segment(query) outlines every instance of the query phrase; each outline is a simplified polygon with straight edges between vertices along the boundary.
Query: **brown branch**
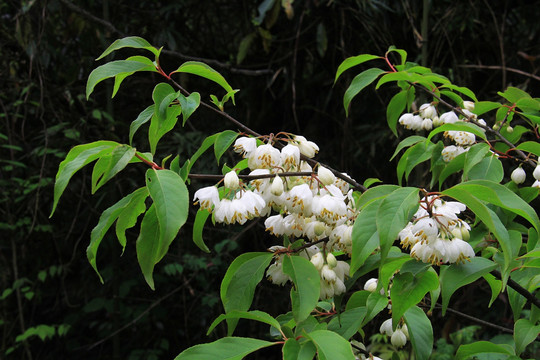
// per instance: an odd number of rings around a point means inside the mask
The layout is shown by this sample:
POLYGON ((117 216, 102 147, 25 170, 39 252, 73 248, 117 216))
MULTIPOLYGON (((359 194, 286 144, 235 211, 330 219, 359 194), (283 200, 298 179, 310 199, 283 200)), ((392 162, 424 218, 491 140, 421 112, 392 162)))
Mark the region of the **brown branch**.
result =
MULTIPOLYGON (((498 65, 474 65, 470 64, 472 65, 458 65, 458 67, 469 68, 489 69, 494 70, 503 70, 503 67, 498 65)), ((505 67, 504 70, 522 75, 531 78, 535 80, 540 81, 540 76, 520 70, 518 69, 505 67)))
MULTIPOLYGON (((507 285, 514 290, 527 299, 527 301, 540 308, 540 300, 527 290, 520 285, 520 284, 513 280, 509 278, 507 282, 507 285)), ((496 270, 495 270, 491 272, 497 278, 502 280, 502 276, 500 272, 496 270)))

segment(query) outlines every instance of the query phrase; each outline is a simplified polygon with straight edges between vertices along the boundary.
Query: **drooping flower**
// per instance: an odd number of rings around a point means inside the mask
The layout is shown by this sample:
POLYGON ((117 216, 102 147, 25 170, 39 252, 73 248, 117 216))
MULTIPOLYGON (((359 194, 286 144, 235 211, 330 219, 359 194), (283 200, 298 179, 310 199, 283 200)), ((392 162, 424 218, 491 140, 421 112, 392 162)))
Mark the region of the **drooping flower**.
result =
POLYGON ((319 147, 313 142, 312 141, 308 141, 305 137, 296 135, 293 138, 294 143, 299 149, 302 154, 309 158, 313 158, 318 151, 319 151, 319 147))
POLYGON ((537 181, 540 180, 540 162, 535 168, 535 170, 533 172, 533 176, 537 181))
POLYGON ((216 186, 210 186, 199 189, 195 192, 193 200, 194 201, 198 200, 200 204, 201 209, 211 210, 212 206, 216 206, 219 202, 219 194, 218 190, 216 186))
POLYGON ((233 148, 236 153, 241 153, 244 158, 248 156, 251 152, 257 148, 257 142, 255 138, 245 137, 241 137, 236 140, 234 146, 233 144, 233 148))
POLYGON ((270 144, 265 144, 258 147, 249 154, 248 159, 248 165, 250 169, 269 169, 274 168, 279 166, 281 161, 281 154, 279 150, 275 148, 270 144))
POLYGON ((514 183, 518 184, 518 185, 523 183, 524 182, 526 178, 526 174, 525 170, 523 170, 521 166, 520 166, 513 170, 513 171, 511 175, 511 178, 514 183))
POLYGON ((427 103, 420 105, 419 112, 421 117, 431 119, 437 115, 437 113, 436 108, 432 105, 428 103, 427 103))
POLYGON ((233 170, 224 175, 224 183, 225 187, 229 189, 234 190, 238 189, 240 185, 240 181, 236 171, 233 170))
POLYGON ((290 169, 295 169, 299 166, 300 162, 300 151, 299 147, 294 145, 289 144, 281 149, 281 166, 287 171, 292 170, 290 169))

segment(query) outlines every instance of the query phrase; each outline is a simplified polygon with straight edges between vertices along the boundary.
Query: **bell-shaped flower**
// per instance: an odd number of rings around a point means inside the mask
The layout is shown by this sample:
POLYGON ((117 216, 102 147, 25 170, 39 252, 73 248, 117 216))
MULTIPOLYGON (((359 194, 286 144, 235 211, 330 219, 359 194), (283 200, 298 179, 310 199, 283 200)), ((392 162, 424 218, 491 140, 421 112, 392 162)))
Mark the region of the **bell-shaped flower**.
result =
POLYGON ((300 162, 300 151, 299 147, 294 145, 289 144, 281 149, 281 166, 287 171, 292 170, 290 169, 295 169, 299 166, 300 162))
POLYGON ((237 190, 240 186, 240 181, 236 171, 233 170, 224 175, 224 184, 226 188, 233 190, 237 190))
POLYGON ((469 111, 473 111, 475 107, 475 103, 471 101, 464 101, 463 104, 464 109, 468 110, 469 111))
POLYGON ((303 214, 306 216, 311 216, 312 211, 313 193, 308 184, 301 184, 295 186, 288 192, 288 196, 286 200, 286 204, 287 210, 293 213, 303 214))
POLYGON ((284 186, 283 181, 280 176, 276 175, 272 182, 271 187, 271 193, 275 196, 280 196, 284 191, 284 186))
POLYGON ((459 119, 457 115, 452 111, 450 111, 440 115, 440 121, 445 124, 451 124, 456 122, 460 120, 459 119))
POLYGON ((533 172, 533 176, 535 179, 536 180, 540 180, 540 162, 535 168, 533 172))
MULTIPOLYGON (((523 183, 524 182, 526 178, 526 174, 525 170, 523 170, 521 166, 520 166, 513 170, 513 171, 511 175, 511 178, 514 183, 518 184, 518 185, 523 183)), ((539 176, 540 174, 540 169, 539 171, 539 176)))
POLYGON ((335 175, 328 169, 320 165, 319 165, 318 169, 318 173, 317 175, 319 180, 325 185, 330 185, 334 183, 336 179, 335 175))
POLYGON ((404 346, 407 342, 407 338, 405 334, 403 333, 401 329, 397 328, 396 331, 394 331, 391 337, 391 343, 395 346, 399 348, 404 346))
POLYGON ((422 104, 419 109, 420 116, 423 118, 427 118, 431 119, 437 115, 437 113, 436 108, 432 105, 428 103, 424 103, 426 104, 422 104))
POLYGON ((418 220, 413 226, 411 230, 415 237, 417 237, 419 241, 423 241, 427 242, 434 241, 438 237, 439 231, 437 223, 435 219, 429 217, 425 217, 418 220))
POLYGON ((200 189, 195 192, 193 200, 194 201, 198 200, 200 204, 201 209, 211 210, 212 206, 216 206, 220 202, 218 189, 214 186, 205 187, 200 189))
POLYGON ((257 148, 257 142, 255 138, 247 137, 241 137, 236 140, 234 145, 233 146, 233 150, 237 153, 241 153, 244 158, 248 156, 251 152, 257 148))
POLYGON ((293 138, 294 143, 298 146, 299 149, 302 154, 309 158, 313 158, 318 151, 319 151, 319 147, 313 142, 312 141, 308 141, 305 137, 295 135, 293 138))
POLYGON ((378 279, 376 278, 370 278, 364 285, 364 290, 366 290, 370 292, 374 292, 377 288, 378 284, 378 279))
POLYGON ((320 252, 317 253, 311 257, 310 261, 319 271, 322 270, 322 269, 324 265, 324 258, 322 253, 320 252))
POLYGON ((392 325, 392 318, 385 320, 381 325, 379 330, 381 334, 385 334, 389 336, 390 336, 394 333, 392 325))
POLYGON ((249 154, 248 159, 248 166, 251 170, 258 169, 269 169, 274 168, 280 166, 281 158, 281 154, 279 150, 275 148, 270 144, 265 144, 258 147, 249 154))

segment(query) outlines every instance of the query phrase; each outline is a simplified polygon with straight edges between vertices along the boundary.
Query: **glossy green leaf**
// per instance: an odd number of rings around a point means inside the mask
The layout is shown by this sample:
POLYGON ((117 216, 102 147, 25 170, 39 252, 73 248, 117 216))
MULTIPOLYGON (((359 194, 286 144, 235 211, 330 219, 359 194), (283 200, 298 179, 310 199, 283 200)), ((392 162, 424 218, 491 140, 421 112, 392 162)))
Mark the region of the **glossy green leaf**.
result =
MULTIPOLYGON (((403 71, 398 72, 390 72, 381 77, 376 85, 376 89, 379 89, 383 84, 394 81, 403 81, 412 83, 416 83, 420 82, 423 78, 423 76, 419 74, 414 73, 410 73, 403 71)), ((431 88, 436 87, 432 83, 427 88, 431 88)))
POLYGON ((361 327, 362 322, 367 311, 366 307, 357 307, 355 308, 349 309, 341 313, 337 316, 332 319, 328 325, 328 329, 335 332, 340 335, 347 340, 356 334, 361 327))
POLYGON ((407 90, 403 90, 398 93, 394 95, 388 104, 386 112, 387 120, 388 125, 396 137, 398 136, 396 128, 398 119, 403 112, 407 104, 407 90))
POLYGON ((183 119, 183 126, 188 119, 195 111, 199 107, 200 103, 200 94, 197 92, 193 92, 187 97, 179 93, 178 99, 180 103, 182 111, 183 119))
POLYGON ((486 341, 480 341, 469 344, 463 345, 459 347, 454 360, 464 360, 469 359, 475 355, 482 354, 499 354, 514 355, 506 347, 499 345, 486 341))
POLYGON ((181 172, 181 173, 185 173, 186 177, 189 174, 192 167, 195 163, 198 158, 215 143, 216 138, 218 137, 219 133, 218 134, 214 134, 207 137, 205 139, 202 144, 192 156, 189 160, 186 161, 182 167, 181 172))
POLYGON ((347 58, 340 64, 336 73, 335 79, 334 82, 335 83, 342 73, 350 68, 371 60, 376 59, 380 59, 381 57, 379 56, 367 54, 363 54, 356 56, 347 58))
MULTIPOLYGON (((245 253, 236 258, 229 267, 221 283, 220 296, 226 313, 235 310, 246 311, 250 308, 253 298, 256 286, 261 280, 267 267, 272 259, 273 255, 268 252, 256 252, 254 253, 245 253)), ((227 319, 229 333, 232 333, 238 321, 237 319, 227 319)))
POLYGON ((148 195, 148 190, 144 187, 135 191, 123 198, 103 212, 97 224, 91 232, 91 241, 86 251, 88 260, 94 270, 95 270, 103 284, 103 280, 98 270, 96 261, 98 248, 103 238, 108 230, 116 220, 120 217, 122 213, 131 211, 131 207, 135 202, 146 199, 148 195))
POLYGON ((114 41, 96 60, 96 61, 101 59, 116 50, 127 47, 132 48, 141 48, 152 52, 156 57, 159 53, 159 50, 153 46, 144 39, 140 37, 133 36, 131 37, 127 37, 114 41))
POLYGON ((503 92, 498 91, 498 95, 499 95, 507 100, 511 103, 516 103, 521 99, 525 98, 527 99, 531 99, 531 95, 530 95, 526 92, 518 88, 514 87, 509 87, 503 92))
POLYGON ((470 147, 468 151, 465 154, 465 159, 463 169, 463 178, 466 179, 469 172, 473 167, 484 159, 489 152, 490 148, 488 144, 484 143, 479 143, 470 147))
MULTIPOLYGON (((293 337, 292 338, 288 338, 285 342, 282 349, 283 360, 298 360, 301 347, 298 341, 293 337)), ((313 358, 312 356, 310 360, 313 358)))
POLYGON ((457 107, 463 107, 463 100, 460 95, 456 94, 456 93, 449 90, 441 90, 440 92, 441 96, 445 96, 452 100, 457 107))
POLYGON ((87 144, 79 145, 71 149, 64 160, 60 163, 55 182, 54 191, 54 198, 52 210, 50 216, 53 215, 60 197, 64 191, 73 175, 84 166, 97 159, 110 153, 119 144, 113 141, 106 141, 102 140, 87 144))
POLYGON ((472 133, 480 138, 486 140, 486 136, 482 129, 478 126, 474 124, 462 121, 457 121, 459 122, 449 124, 445 124, 434 129, 430 133, 426 141, 430 141, 436 134, 447 131, 463 131, 472 133))
POLYGON ((390 45, 387 51, 387 55, 388 54, 392 52, 397 52, 400 56, 401 61, 401 65, 405 64, 406 63, 407 53, 405 50, 396 48, 394 45, 390 45))
POLYGON ((357 75, 352 81, 345 93, 343 101, 346 114, 348 117, 349 109, 349 105, 352 99, 363 89, 370 84, 385 71, 377 68, 370 68, 357 75))
POLYGON ((92 175, 92 195, 102 186, 118 173, 123 170, 135 155, 136 149, 127 145, 119 145, 108 155, 100 158, 95 164, 92 175))
POLYGON ((426 315, 422 309, 416 306, 413 306, 407 310, 403 316, 409 333, 409 337, 417 360, 428 360, 431 354, 433 347, 433 330, 430 319, 426 315))
POLYGON ((117 60, 105 64, 100 66, 92 71, 89 76, 86 87, 86 98, 88 99, 97 84, 104 80, 109 78, 114 77, 122 73, 133 73, 139 71, 151 71, 154 69, 152 67, 144 63, 138 61, 122 60, 117 60))
POLYGON ((318 271, 312 263, 304 257, 298 256, 291 256, 285 255, 283 258, 283 272, 289 276, 294 284, 294 288, 291 291, 291 298, 293 315, 297 323, 306 319, 314 309, 318 302, 320 293, 320 276, 318 271))
POLYGON ((396 271, 400 270, 403 265, 408 262, 412 262, 417 263, 411 256, 403 256, 389 259, 381 266, 379 268, 378 283, 385 293, 388 289, 390 281, 396 272, 396 271))
POLYGON ((263 348, 277 344, 277 343, 250 338, 236 337, 226 337, 211 343, 196 345, 185 350, 176 357, 175 360, 240 360, 249 354, 263 348))
POLYGON ((155 104, 153 104, 149 106, 139 114, 135 120, 131 123, 129 131, 129 144, 132 145, 133 136, 140 127, 141 126, 149 121, 154 113, 155 109, 155 104))
POLYGON ((115 230, 117 238, 123 248, 122 252, 125 249, 127 241, 125 233, 127 229, 131 228, 136 225, 137 219, 140 215, 146 211, 146 206, 145 201, 149 194, 148 190, 145 186, 139 195, 138 194, 128 203, 123 211, 119 215, 116 224, 115 230))
POLYGON ((231 130, 226 130, 220 133, 219 133, 215 141, 214 146, 214 150, 216 159, 218 163, 222 156, 227 150, 235 141, 239 134, 231 130))
POLYGON ((205 209, 199 209, 196 215, 193 227, 193 240, 196 245, 203 251, 210 254, 210 250, 205 243, 203 237, 203 232, 204 226, 208 218, 212 213, 205 209))
POLYGON ((493 270, 498 266, 495 263, 487 259, 480 257, 473 257, 469 262, 452 264, 452 265, 441 267, 440 276, 442 303, 442 312, 444 316, 451 297, 454 292, 463 286, 471 283, 493 270))
MULTIPOLYGON (((274 318, 267 313, 262 311, 257 310, 249 311, 244 311, 234 310, 225 314, 221 314, 219 317, 214 320, 207 332, 207 336, 212 332, 215 327, 225 319, 244 319, 253 320, 265 323, 269 325, 274 327, 279 330, 281 327, 280 323, 274 318)), ((228 336, 232 336, 229 333, 228 336)))
POLYGON ((159 239, 160 237, 160 229, 156 212, 155 205, 152 204, 145 214, 142 221, 140 231, 136 243, 136 249, 138 262, 146 282, 147 282, 151 289, 154 290, 153 270, 158 261, 160 249, 159 239))
POLYGON ((469 89, 465 87, 461 87, 453 84, 446 84, 444 85, 443 85, 439 88, 447 88, 455 91, 467 96, 476 102, 478 101, 474 93, 469 89))
POLYGON ((361 195, 356 203, 357 208, 362 209, 372 202, 380 198, 387 196, 395 190, 400 187, 396 185, 380 185, 367 190, 361 195))
POLYGON ((352 234, 352 251, 350 267, 350 274, 354 274, 364 263, 365 261, 379 245, 379 238, 376 225, 377 213, 382 198, 381 198, 368 204, 365 208, 361 210, 354 223, 352 234))
POLYGON ((405 175, 405 179, 408 180, 409 175, 415 167, 421 163, 426 161, 430 159, 434 150, 436 147, 436 145, 430 142, 428 143, 418 143, 412 146, 408 149, 405 152, 398 163, 397 168, 398 183, 401 185, 403 175, 405 175))
POLYGON ((169 84, 161 83, 155 86, 152 97, 156 106, 154 108, 154 113, 151 118, 148 134, 151 152, 154 154, 158 143, 162 136, 173 129, 182 110, 180 106, 169 106, 170 102, 178 95, 169 84))
POLYGON ((495 276, 490 273, 487 273, 483 275, 483 277, 486 281, 490 287, 492 293, 490 301, 488 305, 488 307, 490 307, 501 292, 502 288, 502 281, 495 278, 495 276))
POLYGON ((394 152, 394 153, 390 159, 390 161, 404 148, 418 143, 426 140, 426 138, 422 136, 414 135, 406 138, 399 143, 394 152))
POLYGON ((225 89, 227 93, 234 91, 232 88, 221 74, 209 66, 201 62, 193 61, 189 61, 184 63, 176 70, 171 74, 179 72, 192 74, 200 76, 215 82, 221 86, 225 89))
POLYGON ((492 110, 500 108, 503 105, 497 102, 483 101, 479 101, 481 102, 475 102, 475 106, 472 112, 477 115, 481 115, 492 110))
POLYGON ((518 145, 516 148, 517 149, 527 152, 535 154, 535 155, 540 157, 540 143, 535 141, 527 141, 518 145))
POLYGON ((383 261, 391 246, 396 239, 399 233, 407 224, 417 210, 419 205, 418 188, 404 187, 396 190, 386 197, 381 203, 377 212, 376 222, 380 240, 381 254, 383 261))
MULTIPOLYGON (((126 61, 136 61, 146 65, 148 67, 143 69, 139 71, 149 71, 158 72, 158 71, 154 63, 149 58, 142 56, 133 56, 126 59, 126 61)), ((115 76, 113 89, 111 98, 114 98, 118 91, 124 79, 134 74, 136 71, 131 72, 123 72, 115 76)))
POLYGON ((392 303, 392 320, 394 325, 396 327, 405 312, 422 301, 424 297, 428 292, 436 289, 439 285, 437 274, 433 271, 426 271, 416 275, 416 276, 409 272, 405 273, 399 273, 394 276, 391 289, 390 290, 390 296, 392 303))
POLYGON ((449 162, 446 165, 442 170, 439 176, 439 188, 441 188, 443 182, 451 175, 462 170, 464 166, 466 153, 462 153, 457 156, 449 162))
POLYGON ((328 330, 317 330, 305 335, 306 337, 312 340, 316 347, 319 360, 355 360, 350 343, 345 339, 336 333, 328 330))
POLYGON ((366 303, 366 314, 362 322, 362 327, 374 318, 374 317, 382 311, 387 308, 388 304, 388 297, 377 292, 371 292, 367 298, 366 303))
POLYGON ((498 183, 503 179, 504 174, 504 170, 501 162, 496 155, 491 155, 484 158, 477 164, 472 167, 469 171, 467 175, 469 180, 476 180, 478 179, 487 180, 498 183))
POLYGON ((539 336, 540 332, 540 325, 536 325, 532 323, 527 319, 518 319, 514 325, 514 336, 516 347, 516 354, 519 355, 525 350, 526 346, 535 340, 539 336))

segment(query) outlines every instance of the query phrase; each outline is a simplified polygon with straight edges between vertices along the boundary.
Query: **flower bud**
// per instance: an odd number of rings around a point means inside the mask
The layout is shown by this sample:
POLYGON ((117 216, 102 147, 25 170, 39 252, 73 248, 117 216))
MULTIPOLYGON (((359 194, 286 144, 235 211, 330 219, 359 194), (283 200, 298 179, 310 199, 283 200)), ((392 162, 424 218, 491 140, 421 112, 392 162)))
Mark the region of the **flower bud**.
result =
POLYGON ((500 125, 497 123, 493 125, 493 130, 497 131, 498 130, 500 129, 500 125))
POLYGON ((535 179, 536 180, 540 180, 540 162, 536 167, 534 171, 533 172, 533 176, 535 179))
POLYGON ((404 323, 401 327, 401 331, 404 333, 407 338, 407 339, 411 339, 410 338, 407 325, 405 324, 404 323))
POLYGON ((234 190, 238 189, 240 184, 238 176, 234 170, 227 173, 224 178, 224 183, 225 187, 229 189, 234 190))
POLYGON ((460 228, 461 232, 461 239, 465 241, 468 241, 470 238, 470 234, 468 229, 464 226, 460 228))
POLYGON ((536 180, 531 186, 532 187, 534 187, 540 189, 540 180, 536 180))
POLYGON ((284 186, 283 181, 280 176, 276 175, 272 183, 271 188, 271 193, 276 196, 280 196, 283 192, 284 190, 284 186))
POLYGON ((514 130, 512 126, 508 125, 506 129, 506 130, 508 133, 512 133, 514 130))
POLYGON ((321 275, 322 279, 328 282, 335 282, 337 278, 335 271, 330 268, 329 265, 323 265, 323 267, 321 271, 321 275))
POLYGON ((380 327, 380 333, 390 336, 393 334, 392 323, 392 319, 390 318, 383 322, 380 327))
POLYGON ((525 181, 526 177, 526 173, 522 168, 520 165, 518 168, 514 169, 511 175, 511 178, 514 183, 518 184, 518 185, 523 183, 525 181))
POLYGON ((398 328, 392 335, 391 338, 391 343, 395 346, 399 348, 404 346, 407 342, 407 338, 406 336, 401 329, 398 328))
POLYGON ((376 278, 370 278, 364 285, 364 290, 371 291, 369 292, 374 292, 376 289, 378 285, 378 279, 376 278))
POLYGON ((337 260, 333 254, 332 253, 328 253, 326 259, 328 265, 331 269, 335 268, 337 264, 337 260))
POLYGON ((334 174, 329 170, 323 166, 319 165, 318 170, 318 177, 321 182, 325 185, 330 185, 334 183, 336 178, 334 174))
POLYGON ((323 254, 320 252, 319 252, 312 256, 310 260, 313 265, 320 271, 323 267, 324 265, 324 261, 323 254))
POLYGON ((475 103, 471 101, 464 101, 463 104, 464 105, 464 109, 468 110, 469 111, 473 111, 475 106, 475 103))
POLYGON ((419 112, 421 116, 421 117, 426 118, 432 119, 433 117, 437 115, 437 114, 436 110, 434 106, 428 103, 427 103, 420 105, 419 112))

